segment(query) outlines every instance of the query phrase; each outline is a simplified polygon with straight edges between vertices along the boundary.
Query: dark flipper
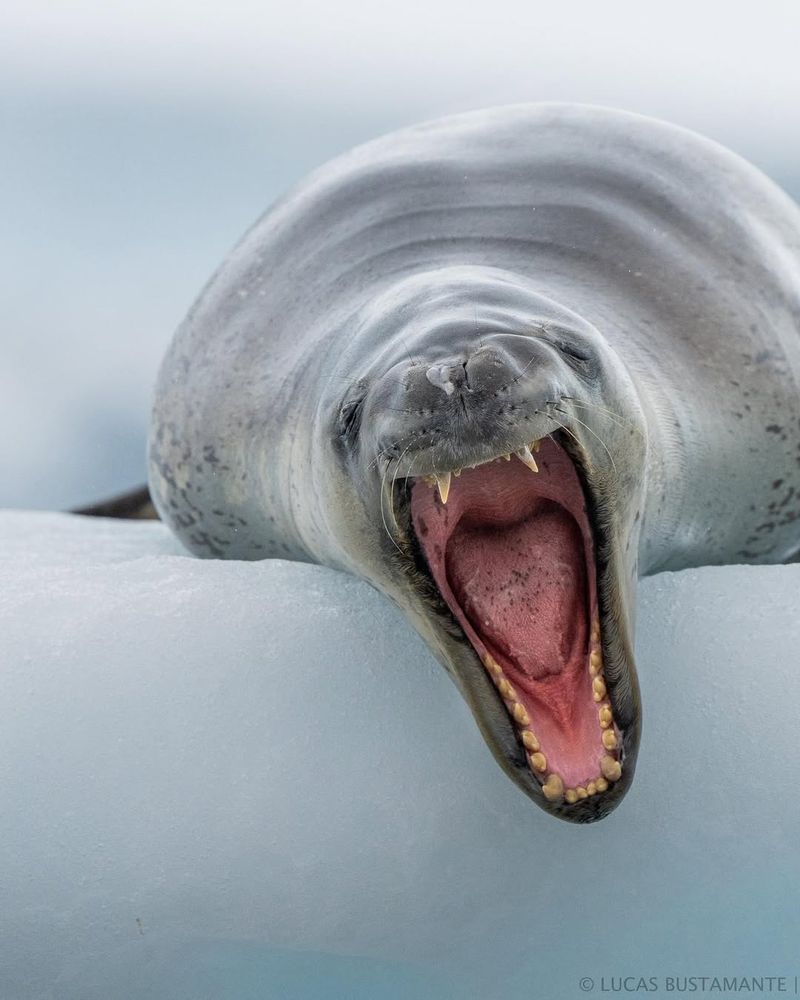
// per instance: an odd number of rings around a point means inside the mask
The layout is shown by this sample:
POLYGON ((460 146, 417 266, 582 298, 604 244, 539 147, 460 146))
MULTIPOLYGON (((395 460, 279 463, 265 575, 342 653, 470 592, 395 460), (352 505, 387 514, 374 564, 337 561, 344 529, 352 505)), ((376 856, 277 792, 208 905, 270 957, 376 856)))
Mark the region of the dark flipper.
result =
POLYGON ((92 505, 71 510, 70 513, 88 516, 131 519, 158 519, 158 515, 151 500, 148 487, 145 485, 92 505))

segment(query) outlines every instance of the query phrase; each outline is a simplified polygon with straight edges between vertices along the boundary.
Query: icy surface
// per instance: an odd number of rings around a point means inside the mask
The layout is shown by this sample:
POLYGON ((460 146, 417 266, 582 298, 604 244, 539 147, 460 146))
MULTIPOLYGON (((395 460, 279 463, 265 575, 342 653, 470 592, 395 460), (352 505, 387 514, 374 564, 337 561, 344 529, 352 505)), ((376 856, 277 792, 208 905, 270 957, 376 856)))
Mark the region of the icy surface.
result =
POLYGON ((581 996, 579 979, 633 976, 664 977, 671 975, 795 975, 800 936, 798 822, 800 566, 711 568, 654 578, 641 584, 638 659, 646 716, 637 782, 619 809, 599 825, 576 828, 550 818, 525 799, 495 765, 457 691, 394 607, 362 582, 316 567, 297 564, 204 562, 185 556, 160 525, 93 522, 64 515, 0 514, 0 996, 5 1000, 332 998, 568 998, 581 996))

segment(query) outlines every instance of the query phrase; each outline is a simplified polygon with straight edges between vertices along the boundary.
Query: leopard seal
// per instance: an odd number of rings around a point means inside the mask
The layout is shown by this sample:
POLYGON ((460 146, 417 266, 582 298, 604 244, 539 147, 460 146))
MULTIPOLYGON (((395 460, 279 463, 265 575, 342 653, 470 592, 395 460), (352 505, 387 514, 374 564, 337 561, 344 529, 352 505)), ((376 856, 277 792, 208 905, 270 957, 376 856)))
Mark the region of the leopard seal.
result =
POLYGON ((696 565, 789 560, 800 548, 800 210, 755 167, 718 145, 684 129, 638 115, 586 105, 513 105, 464 114, 404 129, 357 148, 322 167, 267 211, 223 262, 176 333, 158 376, 149 444, 150 492, 159 514, 191 551, 201 556, 242 559, 285 558, 318 563, 361 576, 399 606, 459 687, 498 763, 537 804, 563 819, 586 823, 608 814, 631 786, 640 736, 641 708, 634 658, 636 589, 639 576, 696 565))

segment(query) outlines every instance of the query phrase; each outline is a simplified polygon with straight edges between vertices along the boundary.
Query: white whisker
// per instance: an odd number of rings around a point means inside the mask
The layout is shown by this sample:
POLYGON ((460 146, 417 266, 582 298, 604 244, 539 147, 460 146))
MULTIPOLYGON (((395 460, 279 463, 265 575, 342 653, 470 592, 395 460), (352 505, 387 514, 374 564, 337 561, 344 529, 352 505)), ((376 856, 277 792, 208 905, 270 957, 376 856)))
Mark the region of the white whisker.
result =
POLYGON ((582 426, 598 440, 608 455, 615 473, 617 474, 616 466, 612 454, 603 440, 594 430, 578 418, 573 414, 569 414, 555 407, 559 413, 569 416, 582 426))

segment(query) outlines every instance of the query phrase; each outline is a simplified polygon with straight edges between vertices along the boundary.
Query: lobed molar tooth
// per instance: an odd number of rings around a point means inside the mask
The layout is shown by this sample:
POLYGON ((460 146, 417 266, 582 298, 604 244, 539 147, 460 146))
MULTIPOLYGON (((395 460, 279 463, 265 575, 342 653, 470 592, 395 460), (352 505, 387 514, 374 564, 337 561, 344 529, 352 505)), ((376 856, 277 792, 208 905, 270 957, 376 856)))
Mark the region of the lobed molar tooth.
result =
POLYGON ((616 748, 618 744, 617 738, 614 730, 610 728, 605 728, 602 733, 601 739, 603 747, 607 750, 612 750, 616 748))
POLYGON ((613 715, 609 705, 606 704, 600 707, 598 715, 600 727, 606 729, 610 726, 613 720, 613 715))
POLYGON ((609 787, 609 782, 604 776, 598 776, 590 780, 585 786, 581 786, 566 789, 564 793, 564 799, 569 804, 573 804, 579 800, 607 791, 609 787))
POLYGON ((462 470, 461 468, 457 469, 454 469, 452 475, 456 478, 460 477, 462 470))
POLYGON ((436 477, 432 475, 427 475, 423 477, 423 480, 429 487, 434 488, 436 487, 436 477))
POLYGON ((606 696, 607 692, 605 683, 602 677, 597 676, 592 680, 593 700, 596 702, 601 702, 606 696))
POLYGON ((502 697, 510 701, 516 701, 516 693, 513 687, 505 678, 501 678, 498 683, 498 689, 502 697))
POLYGON ((547 768, 547 761, 545 755, 540 752, 529 754, 529 761, 532 768, 540 773, 544 773, 547 768))
POLYGON ((592 642, 597 643, 600 639, 600 631, 599 622, 595 619, 591 627, 591 633, 590 633, 592 642))
POLYGON ((540 750, 540 744, 534 733, 527 729, 522 732, 521 736, 524 747, 531 752, 536 752, 540 750))
POLYGON ((564 786, 562 778, 556 773, 551 773, 547 778, 542 787, 543 794, 548 801, 553 802, 558 802, 562 800, 564 796, 564 786))
POLYGON ((484 666, 495 678, 499 678, 502 674, 502 668, 492 656, 487 653, 483 659, 484 666))
POLYGON ((438 491, 442 504, 446 504, 449 493, 451 480, 451 474, 449 471, 441 474, 435 474, 436 483, 438 491))
POLYGON ((515 721, 521 725, 527 725, 530 723, 530 719, 526 710, 520 702, 515 702, 513 708, 512 713, 515 721))
POLYGON ((601 758, 600 765, 600 769, 604 778, 611 782, 619 780, 621 773, 621 764, 613 756, 606 755, 601 758))
POLYGON ((532 472, 537 473, 539 472, 538 466, 528 446, 525 446, 524 448, 516 452, 517 458, 525 464, 532 472))
POLYGON ((511 459, 511 453, 506 453, 501 456, 501 457, 505 459, 506 461, 510 461, 511 459))

